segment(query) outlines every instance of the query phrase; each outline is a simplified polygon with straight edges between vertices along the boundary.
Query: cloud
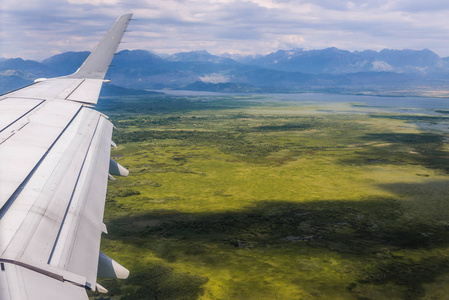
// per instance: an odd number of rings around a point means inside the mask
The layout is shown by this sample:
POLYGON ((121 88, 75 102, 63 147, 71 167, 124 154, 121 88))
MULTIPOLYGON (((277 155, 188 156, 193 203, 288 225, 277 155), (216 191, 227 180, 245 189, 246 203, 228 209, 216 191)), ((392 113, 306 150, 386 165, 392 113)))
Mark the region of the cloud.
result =
POLYGON ((374 61, 372 64, 372 69, 375 71, 387 71, 385 72, 393 71, 394 69, 393 67, 386 62, 382 61, 374 61))
POLYGON ((102 5, 115 5, 119 3, 119 0, 68 0, 69 3, 74 4, 88 4, 97 6, 102 5))
POLYGON ((225 83, 230 82, 230 77, 222 74, 214 73, 212 73, 198 78, 203 82, 216 84, 221 83, 225 83))
POLYGON ((2 0, 0 4, 0 27, 1 33, 0 56, 7 57, 21 56, 26 58, 43 59, 55 53, 71 50, 91 50, 102 35, 119 15, 132 12, 138 21, 132 22, 125 38, 127 48, 152 50, 158 52, 171 53, 204 49, 214 54, 227 53, 268 53, 283 48, 303 47, 309 49, 319 49, 333 46, 349 50, 355 50, 393 48, 432 49, 442 56, 449 56, 449 49, 443 44, 449 37, 449 24, 446 19, 449 12, 449 3, 442 0, 428 0, 424 2, 416 0, 213 0, 168 0, 164 1, 142 0, 32 0, 2 0))
POLYGON ((428 0, 424 1, 414 0, 400 0, 396 1, 392 1, 391 8, 398 11, 403 11, 412 13, 416 13, 429 12, 436 11, 449 10, 449 2, 445 1, 437 0, 428 0))

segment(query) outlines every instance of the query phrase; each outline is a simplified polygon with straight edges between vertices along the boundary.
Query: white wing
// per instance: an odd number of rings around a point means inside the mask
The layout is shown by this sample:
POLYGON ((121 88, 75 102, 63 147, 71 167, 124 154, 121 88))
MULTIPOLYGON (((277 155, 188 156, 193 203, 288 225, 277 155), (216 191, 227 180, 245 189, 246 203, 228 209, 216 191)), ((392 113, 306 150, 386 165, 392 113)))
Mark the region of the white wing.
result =
POLYGON ((127 277, 129 272, 99 251, 101 233, 107 231, 103 221, 103 215, 108 173, 127 176, 127 170, 110 160, 111 137, 113 126, 105 116, 89 107, 96 104, 105 75, 132 15, 128 14, 118 19, 76 73, 64 77, 42 80, 22 89, 0 96, 0 299, 87 299, 86 289, 103 289, 96 284, 97 272, 113 277, 127 277))

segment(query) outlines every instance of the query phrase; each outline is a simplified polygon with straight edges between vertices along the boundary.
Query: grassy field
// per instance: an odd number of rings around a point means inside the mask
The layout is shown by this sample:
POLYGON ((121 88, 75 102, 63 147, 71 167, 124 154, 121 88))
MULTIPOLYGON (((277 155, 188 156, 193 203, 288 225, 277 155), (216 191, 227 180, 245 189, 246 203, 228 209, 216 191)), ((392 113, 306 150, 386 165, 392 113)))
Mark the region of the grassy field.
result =
POLYGON ((449 151, 446 132, 448 115, 443 112, 436 116, 379 112, 359 105, 343 104, 306 105, 256 96, 188 97, 155 96, 145 98, 103 99, 99 109, 109 115, 118 129, 113 138, 119 147, 111 152, 114 159, 131 171, 130 176, 110 182, 106 203, 105 219, 109 232, 102 240, 102 251, 130 269, 131 276, 125 281, 104 280, 100 283, 108 289, 111 299, 446 299, 449 292, 449 151))

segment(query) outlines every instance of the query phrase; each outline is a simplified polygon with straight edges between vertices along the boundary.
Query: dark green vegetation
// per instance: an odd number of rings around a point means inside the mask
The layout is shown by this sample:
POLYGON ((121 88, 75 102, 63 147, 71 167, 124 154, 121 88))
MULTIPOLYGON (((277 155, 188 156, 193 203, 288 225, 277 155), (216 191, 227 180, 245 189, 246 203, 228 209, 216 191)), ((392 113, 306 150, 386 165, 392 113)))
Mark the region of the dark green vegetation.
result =
POLYGON ((113 157, 131 171, 130 176, 110 183, 106 205, 105 219, 109 232, 102 242, 103 251, 131 269, 131 277, 124 281, 106 280, 100 284, 108 288, 113 299, 444 299, 449 290, 449 183, 449 151, 446 134, 440 130, 446 122, 446 116, 402 115, 385 113, 369 114, 357 113, 360 108, 341 104, 308 106, 261 97, 193 97, 149 96, 126 99, 103 99, 100 109, 109 115, 118 129, 113 138, 120 147, 112 152, 113 157))

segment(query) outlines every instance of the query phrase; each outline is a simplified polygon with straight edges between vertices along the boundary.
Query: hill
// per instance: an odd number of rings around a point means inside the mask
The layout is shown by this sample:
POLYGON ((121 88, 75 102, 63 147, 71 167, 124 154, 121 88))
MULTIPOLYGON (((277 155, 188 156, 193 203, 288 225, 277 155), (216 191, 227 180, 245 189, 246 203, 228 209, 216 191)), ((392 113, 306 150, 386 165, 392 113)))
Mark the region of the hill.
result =
MULTIPOLYGON (((116 54, 107 76, 114 84, 131 89, 189 89, 224 90, 232 92, 274 91, 278 92, 333 91, 359 92, 372 91, 381 93, 387 90, 403 90, 404 88, 422 90, 447 90, 449 86, 447 82, 449 75, 449 59, 440 57, 430 50, 397 50, 385 49, 379 52, 370 50, 352 52, 335 48, 307 51, 302 49, 282 50, 263 56, 253 57, 238 57, 238 61, 233 59, 228 55, 224 57, 213 55, 204 50, 178 53, 163 58, 151 52, 143 50, 124 50, 116 54)), ((26 60, 20 58, 0 60, 0 90, 5 90, 7 86, 15 87, 41 77, 51 77, 74 73, 90 52, 67 52, 50 57, 41 62, 26 60)))

